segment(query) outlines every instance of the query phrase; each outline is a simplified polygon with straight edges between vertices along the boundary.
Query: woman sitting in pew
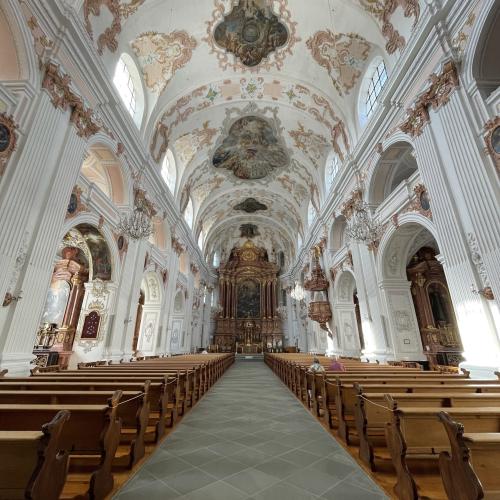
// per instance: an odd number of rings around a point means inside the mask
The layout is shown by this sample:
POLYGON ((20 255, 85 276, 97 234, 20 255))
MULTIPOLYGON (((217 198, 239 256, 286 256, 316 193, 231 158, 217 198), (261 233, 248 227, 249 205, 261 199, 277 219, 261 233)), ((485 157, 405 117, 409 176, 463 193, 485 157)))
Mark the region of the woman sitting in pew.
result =
POLYGON ((346 369, 345 365, 336 358, 334 356, 331 363, 328 368, 328 371, 339 372, 344 372, 347 370, 346 369))

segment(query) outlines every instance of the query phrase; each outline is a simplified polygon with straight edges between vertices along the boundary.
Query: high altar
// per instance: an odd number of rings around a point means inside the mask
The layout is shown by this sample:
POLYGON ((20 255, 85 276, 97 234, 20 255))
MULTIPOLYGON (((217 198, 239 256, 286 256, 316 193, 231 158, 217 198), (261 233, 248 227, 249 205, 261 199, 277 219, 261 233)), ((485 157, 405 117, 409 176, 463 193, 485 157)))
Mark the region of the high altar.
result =
POLYGON ((283 337, 281 321, 277 311, 277 279, 278 267, 273 263, 269 262, 267 251, 263 248, 256 247, 251 241, 247 241, 242 247, 234 247, 227 262, 220 265, 219 272, 219 298, 221 311, 217 320, 214 342, 220 352, 234 352, 255 353, 273 350, 281 350, 283 346, 283 337))

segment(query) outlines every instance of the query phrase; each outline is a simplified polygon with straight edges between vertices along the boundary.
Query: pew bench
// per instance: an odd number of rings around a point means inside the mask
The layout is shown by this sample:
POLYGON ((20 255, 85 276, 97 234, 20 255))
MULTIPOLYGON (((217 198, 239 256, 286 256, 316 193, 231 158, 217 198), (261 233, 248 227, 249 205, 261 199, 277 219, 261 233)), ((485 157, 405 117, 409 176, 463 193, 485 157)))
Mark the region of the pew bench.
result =
POLYGON ((493 499, 500 499, 500 432, 492 433, 488 432, 482 433, 464 433, 463 425, 452 420, 447 412, 441 412, 439 416, 448 435, 450 443, 451 452, 442 452, 439 458, 441 476, 445 490, 449 498, 460 500, 478 500, 482 498, 493 499))
POLYGON ((0 500, 12 500, 29 498, 33 500, 58 500, 65 484, 67 472, 69 453, 61 448, 60 440, 64 425, 70 417, 70 412, 62 410, 51 421, 42 425, 40 431, 32 430, 0 430, 0 500))
POLYGON ((38 431, 44 423, 49 421, 60 411, 66 411, 70 412, 70 417, 62 428, 59 441, 60 448, 70 453, 68 480, 71 473, 80 472, 73 462, 84 461, 90 472, 87 494, 90 499, 102 499, 111 492, 114 482, 112 471, 112 464, 120 439, 121 422, 117 414, 117 404, 121 396, 121 391, 117 391, 106 405, 52 405, 20 404, 14 405, 0 404, 0 419, 2 431, 38 431))
POLYGON ((358 400, 355 406, 355 419, 357 434, 359 441, 359 458, 370 467, 373 471, 377 470, 376 463, 390 460, 385 437, 386 425, 391 419, 391 413, 395 408, 416 407, 422 407, 427 408, 432 407, 441 408, 464 407, 500 407, 500 393, 467 393, 463 392, 453 393, 434 392, 424 393, 392 393, 388 395, 383 393, 363 392, 362 386, 358 386, 358 400))
MULTIPOLYGON (((439 474, 439 457, 442 452, 450 452, 451 447, 448 434, 439 417, 442 410, 438 408, 407 407, 409 408, 398 408, 392 412, 391 420, 386 429, 386 437, 393 464, 396 471, 397 481, 394 490, 398 498, 416 500, 420 498, 418 485, 420 472, 439 474)), ((495 433, 500 432, 500 407, 483 408, 456 407, 445 410, 451 419, 461 423, 467 433, 495 433)))
POLYGON ((406 380, 387 378, 378 380, 364 380, 358 383, 344 379, 340 379, 334 384, 328 380, 325 381, 325 397, 324 395, 326 419, 329 425, 333 428, 337 427, 339 437, 349 445, 350 433, 356 431, 355 416, 355 409, 358 399, 358 388, 361 383, 366 392, 402 393, 429 392, 438 392, 442 394, 445 390, 455 392, 500 392, 500 385, 497 380, 480 380, 466 379, 454 380, 434 378, 430 380, 424 379, 416 379, 406 380))

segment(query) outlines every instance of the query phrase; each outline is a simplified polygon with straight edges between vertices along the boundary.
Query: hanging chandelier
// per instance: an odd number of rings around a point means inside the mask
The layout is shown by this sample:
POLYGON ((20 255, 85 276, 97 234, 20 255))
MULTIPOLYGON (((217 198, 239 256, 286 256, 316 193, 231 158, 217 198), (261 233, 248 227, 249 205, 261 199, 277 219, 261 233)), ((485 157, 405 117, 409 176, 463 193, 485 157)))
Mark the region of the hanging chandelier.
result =
POLYGON ((136 240, 147 239, 154 233, 152 218, 156 213, 152 203, 146 198, 144 190, 138 188, 135 189, 134 206, 133 210, 126 215, 122 217, 118 225, 118 229, 120 233, 136 240))
POLYGON ((376 248, 383 233, 383 227, 375 216, 371 212, 370 208, 362 198, 361 190, 357 190, 352 193, 351 198, 342 206, 342 213, 347 220, 346 231, 348 238, 354 241, 365 244, 372 248, 376 248))

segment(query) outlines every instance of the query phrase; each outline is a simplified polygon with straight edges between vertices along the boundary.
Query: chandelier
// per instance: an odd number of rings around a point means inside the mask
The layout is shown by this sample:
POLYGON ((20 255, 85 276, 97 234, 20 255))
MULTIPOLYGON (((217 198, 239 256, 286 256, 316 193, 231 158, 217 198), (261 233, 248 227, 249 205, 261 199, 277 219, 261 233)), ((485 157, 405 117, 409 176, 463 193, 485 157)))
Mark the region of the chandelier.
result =
POLYGON ((342 212, 347 221, 346 234, 351 240, 368 245, 370 247, 377 247, 383 232, 383 227, 380 223, 377 218, 373 216, 368 206, 362 198, 360 189, 353 192, 352 197, 343 205, 342 212))
POLYGON ((154 233, 152 218, 156 213, 152 203, 146 198, 144 190, 138 188, 135 189, 134 206, 133 210, 126 215, 122 217, 118 225, 118 229, 120 233, 136 240, 147 239, 154 233))

